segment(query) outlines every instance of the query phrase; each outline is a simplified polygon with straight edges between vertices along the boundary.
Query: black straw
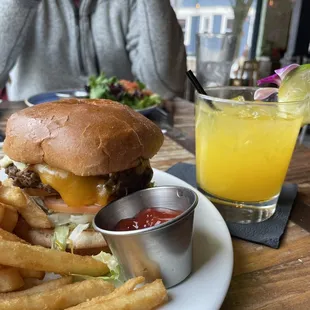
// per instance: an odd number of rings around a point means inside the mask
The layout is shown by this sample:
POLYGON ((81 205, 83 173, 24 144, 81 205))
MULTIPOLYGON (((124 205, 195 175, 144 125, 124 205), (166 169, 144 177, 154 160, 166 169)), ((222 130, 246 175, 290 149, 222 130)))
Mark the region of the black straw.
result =
POLYGON ((194 74, 191 70, 190 70, 186 72, 187 77, 188 77, 195 88, 199 94, 202 94, 207 95, 207 94, 198 80, 194 74))
MULTIPOLYGON (((188 70, 186 73, 187 77, 188 77, 192 84, 199 94, 207 95, 207 94, 202 86, 194 74, 191 70, 188 70)), ((215 110, 219 110, 210 100, 206 100, 210 107, 215 110)))

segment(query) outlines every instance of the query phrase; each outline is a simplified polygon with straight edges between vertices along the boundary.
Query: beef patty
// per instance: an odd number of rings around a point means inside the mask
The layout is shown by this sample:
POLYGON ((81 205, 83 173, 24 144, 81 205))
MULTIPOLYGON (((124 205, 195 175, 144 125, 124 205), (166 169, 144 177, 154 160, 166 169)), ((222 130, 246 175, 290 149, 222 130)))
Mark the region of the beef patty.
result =
MULTIPOLYGON (((120 172, 115 173, 111 173, 108 175, 102 176, 102 178, 107 180, 106 185, 107 188, 114 196, 119 197, 126 195, 141 189, 147 188, 151 180, 153 175, 153 171, 150 165, 149 160, 141 160, 140 164, 136 167, 120 172)), ((42 183, 38 174, 34 171, 29 168, 23 170, 19 170, 14 164, 10 164, 5 170, 6 174, 13 180, 13 184, 18 187, 22 188, 26 188, 37 189, 43 190, 49 194, 54 195, 59 195, 57 191, 50 186, 42 183)))
POLYGON ((50 194, 54 194, 56 195, 59 193, 50 186, 41 182, 39 175, 35 172, 27 168, 23 170, 19 170, 14 164, 12 164, 5 168, 5 172, 8 176, 10 178, 13 180, 13 185, 22 188, 30 188, 43 190, 50 194))

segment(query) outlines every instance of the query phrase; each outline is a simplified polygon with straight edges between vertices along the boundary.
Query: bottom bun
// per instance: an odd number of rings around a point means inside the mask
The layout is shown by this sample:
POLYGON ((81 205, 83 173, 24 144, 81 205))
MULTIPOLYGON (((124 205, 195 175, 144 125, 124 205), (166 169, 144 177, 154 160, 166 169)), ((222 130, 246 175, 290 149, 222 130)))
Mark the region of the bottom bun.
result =
MULTIPOLYGON (((80 235, 78 239, 75 243, 73 249, 74 254, 87 255, 96 255, 102 251, 106 252, 110 252, 110 251, 106 242, 101 234, 93 230, 84 230, 80 235)), ((51 248, 52 244, 52 240, 54 231, 53 229, 43 229, 33 228, 28 225, 24 220, 20 218, 13 232, 19 237, 33 245, 39 245, 47 248, 51 248)), ((66 251, 72 251, 68 246, 66 251)))

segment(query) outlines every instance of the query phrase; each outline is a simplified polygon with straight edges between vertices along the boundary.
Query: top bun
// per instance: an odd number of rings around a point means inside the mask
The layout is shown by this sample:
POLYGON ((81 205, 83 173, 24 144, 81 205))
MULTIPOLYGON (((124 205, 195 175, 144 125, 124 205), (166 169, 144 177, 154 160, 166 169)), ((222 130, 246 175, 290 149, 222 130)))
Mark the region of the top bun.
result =
POLYGON ((136 166, 141 158, 148 159, 152 157, 157 153, 163 142, 163 136, 161 130, 152 122, 145 117, 126 106, 110 100, 98 99, 65 99, 55 102, 45 103, 24 109, 12 115, 7 122, 6 133, 3 149, 8 156, 15 161, 31 164, 38 164, 45 163, 50 166, 68 171, 80 176, 103 175, 128 169, 136 166))

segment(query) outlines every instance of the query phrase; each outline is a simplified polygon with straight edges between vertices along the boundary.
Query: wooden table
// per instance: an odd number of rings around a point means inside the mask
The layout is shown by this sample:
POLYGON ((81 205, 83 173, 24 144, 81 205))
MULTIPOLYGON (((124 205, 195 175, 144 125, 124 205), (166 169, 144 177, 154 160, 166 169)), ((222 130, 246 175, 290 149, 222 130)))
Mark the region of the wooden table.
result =
MULTIPOLYGON (((300 147, 295 150, 286 181, 297 183, 299 187, 299 193, 287 228, 279 249, 275 250, 268 247, 233 238, 234 258, 234 269, 231 284, 226 298, 222 307, 223 310, 240 309, 295 309, 305 310, 310 309, 310 189, 310 149, 300 147)), ((160 151, 152 160, 152 166, 161 170, 165 170, 177 162, 195 163, 194 148, 194 107, 192 103, 179 99, 166 105, 166 111, 174 113, 174 126, 168 129, 163 146, 160 151)), ((21 103, 8 105, 2 109, 8 115, 14 108, 19 109, 23 106, 21 103)), ((3 119, 0 123, 0 130, 4 123, 3 119)))

